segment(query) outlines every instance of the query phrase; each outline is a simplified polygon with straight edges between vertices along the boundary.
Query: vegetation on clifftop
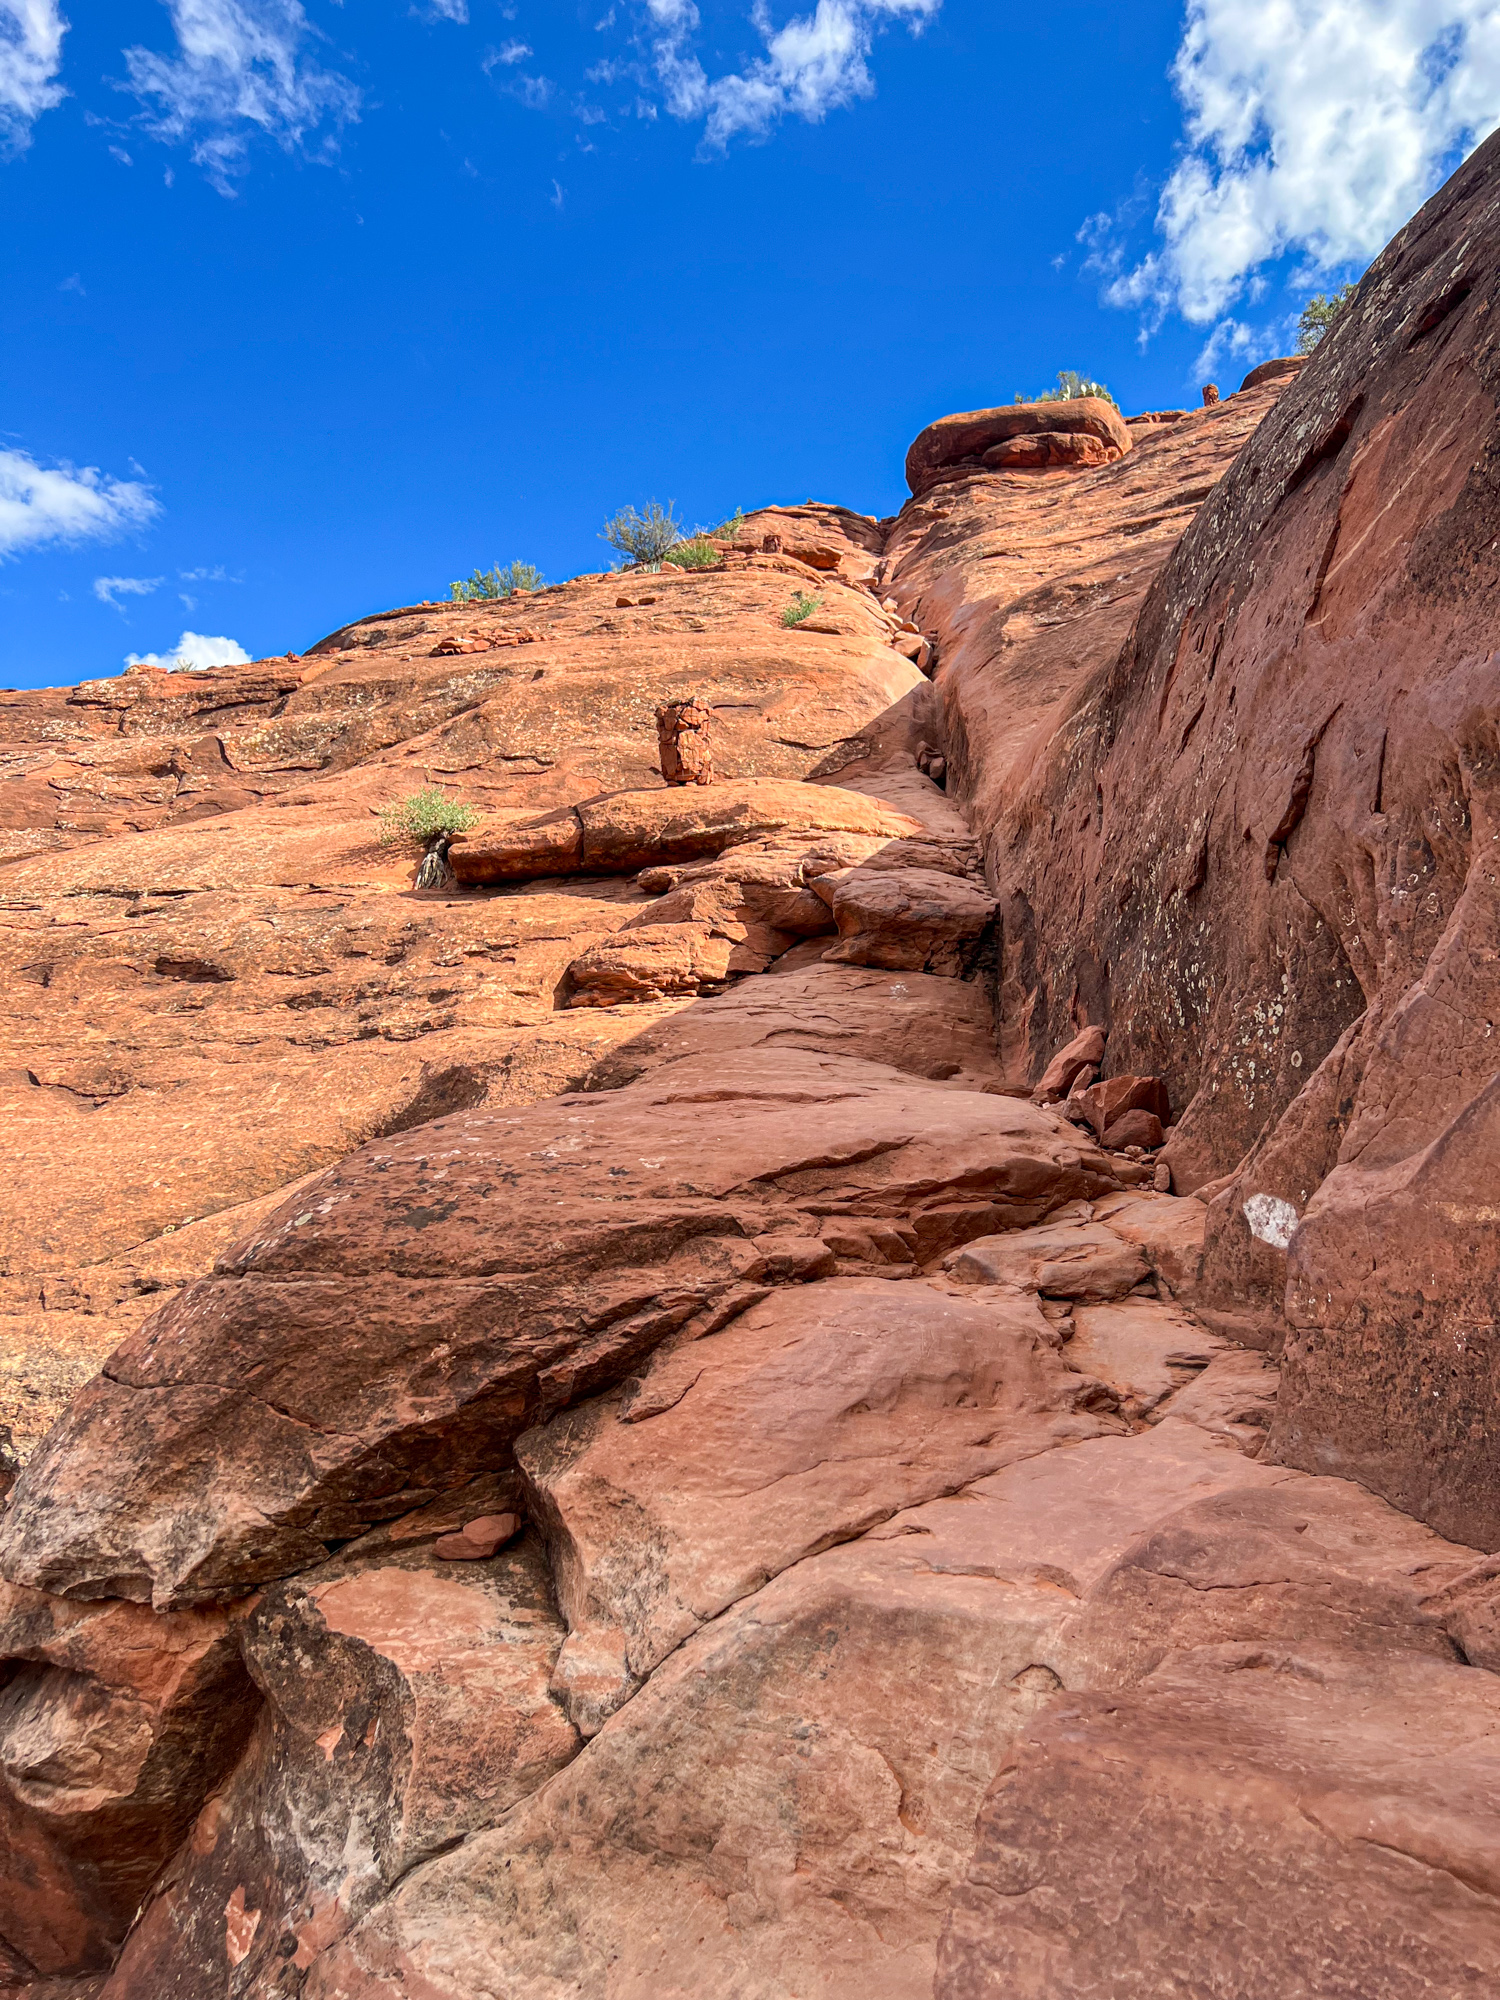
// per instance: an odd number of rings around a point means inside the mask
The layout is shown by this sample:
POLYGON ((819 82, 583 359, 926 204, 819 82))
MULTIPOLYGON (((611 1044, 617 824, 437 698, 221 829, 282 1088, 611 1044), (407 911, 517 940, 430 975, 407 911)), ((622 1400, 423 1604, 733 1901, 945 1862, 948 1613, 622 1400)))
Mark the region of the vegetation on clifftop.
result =
POLYGON ((1298 322, 1297 354, 1310 355, 1333 325, 1355 293, 1357 284, 1350 282, 1332 294, 1315 294, 1305 303, 1298 322))
POLYGON ((452 601, 473 601, 506 599, 516 594, 539 589, 544 581, 542 572, 530 563, 515 561, 503 566, 496 564, 489 572, 476 568, 467 581, 454 581, 449 588, 452 601))
POLYGON ((1075 370, 1059 370, 1056 387, 1033 394, 1017 393, 1012 400, 1018 405, 1054 401, 1063 401, 1081 397, 1096 397, 1118 408, 1118 403, 1106 385, 1075 370))
POLYGON ((664 510, 654 498, 642 512, 632 505, 622 508, 604 524, 600 537, 633 564, 639 564, 652 571, 659 570, 666 555, 683 540, 682 527, 673 512, 674 503, 670 501, 664 510))

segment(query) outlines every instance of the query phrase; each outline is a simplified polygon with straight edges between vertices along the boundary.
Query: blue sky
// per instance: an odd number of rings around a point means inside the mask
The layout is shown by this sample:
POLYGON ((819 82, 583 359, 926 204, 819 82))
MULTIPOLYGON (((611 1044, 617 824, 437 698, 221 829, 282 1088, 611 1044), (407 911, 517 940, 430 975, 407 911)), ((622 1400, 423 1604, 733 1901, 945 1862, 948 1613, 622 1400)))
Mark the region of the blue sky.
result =
POLYGON ((1104 378, 1127 410, 1181 404, 1211 375, 1229 389, 1258 357, 1286 350, 1302 298, 1361 267, 1500 112, 1500 0, 1230 0, 1035 9, 959 0, 358 0, 121 0, 91 11, 54 0, 0 0, 0 255, 0 684, 26 687, 109 675, 134 654, 190 664, 301 649, 351 617, 445 591, 477 564, 526 558, 554 579, 608 564, 598 526, 622 503, 672 499, 690 523, 773 500, 830 499, 877 513, 901 504, 905 445, 934 416, 1040 389, 1064 366, 1104 378))

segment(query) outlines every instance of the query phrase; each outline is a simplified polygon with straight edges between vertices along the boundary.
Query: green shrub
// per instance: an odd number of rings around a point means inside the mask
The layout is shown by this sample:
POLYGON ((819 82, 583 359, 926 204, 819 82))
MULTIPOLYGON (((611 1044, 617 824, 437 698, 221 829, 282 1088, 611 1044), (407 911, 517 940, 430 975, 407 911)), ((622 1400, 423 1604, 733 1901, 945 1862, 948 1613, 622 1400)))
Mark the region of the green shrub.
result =
POLYGON ((1096 397, 1118 408, 1118 403, 1105 384, 1087 377, 1074 370, 1059 370, 1057 387, 1031 395, 1017 393, 1013 400, 1018 405, 1050 401, 1069 400, 1080 397, 1096 397))
POLYGON ((733 514, 712 527, 698 529, 699 537, 706 537, 718 541, 737 541, 742 530, 745 517, 743 508, 737 507, 733 514))
POLYGON ((1351 281, 1331 295, 1316 294, 1305 303, 1298 322, 1297 354, 1302 355, 1311 354, 1355 294, 1356 285, 1351 281))
POLYGON ((600 537, 632 562, 658 572, 667 553, 683 539, 681 525, 672 512, 673 503, 669 501, 665 510, 653 499, 644 512, 638 512, 633 505, 625 507, 604 524, 600 537))
POLYGON ((435 786, 428 786, 381 809, 381 844, 424 844, 438 834, 464 832, 476 823, 479 814, 462 801, 450 798, 435 786))
POLYGON ((532 564, 516 561, 503 566, 497 564, 488 572, 476 568, 467 581, 454 581, 450 587, 450 598, 454 601, 472 601, 506 599, 516 594, 537 590, 543 583, 543 573, 532 564))
POLYGON ((720 552, 700 533, 692 538, 678 543, 665 554, 663 561, 687 569, 702 569, 718 565, 722 559, 720 552))
POLYGON ((782 611, 781 620, 784 627, 793 628, 805 622, 822 604, 822 597, 802 592, 782 611))

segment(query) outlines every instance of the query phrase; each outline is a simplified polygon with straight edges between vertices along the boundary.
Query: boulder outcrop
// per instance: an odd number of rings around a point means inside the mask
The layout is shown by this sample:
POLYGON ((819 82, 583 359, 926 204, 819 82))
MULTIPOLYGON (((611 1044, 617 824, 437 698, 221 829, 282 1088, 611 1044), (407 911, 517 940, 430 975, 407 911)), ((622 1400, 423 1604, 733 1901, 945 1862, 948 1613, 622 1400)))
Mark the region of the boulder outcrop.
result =
POLYGON ((935 487, 972 471, 1037 469, 1048 466, 1093 467, 1111 463, 1132 449, 1132 434, 1116 406, 1100 397, 1080 397, 1067 400, 1012 405, 942 418, 922 432, 907 453, 906 474, 910 490, 919 500, 935 487))

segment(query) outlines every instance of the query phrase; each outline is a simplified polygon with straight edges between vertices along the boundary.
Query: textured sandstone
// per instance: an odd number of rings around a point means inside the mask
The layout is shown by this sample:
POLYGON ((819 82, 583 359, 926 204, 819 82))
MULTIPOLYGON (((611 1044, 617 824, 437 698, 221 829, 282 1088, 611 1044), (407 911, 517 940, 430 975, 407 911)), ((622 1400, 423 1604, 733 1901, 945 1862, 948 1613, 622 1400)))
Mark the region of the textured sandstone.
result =
POLYGON ((789 830, 810 836, 829 833, 865 834, 897 839, 920 830, 914 821, 864 797, 826 786, 767 780, 722 781, 705 790, 677 788, 616 792, 541 819, 476 830, 456 838, 449 859, 461 886, 572 874, 632 874, 644 868, 711 857, 743 842, 760 841, 789 830))
POLYGON ((1066 401, 1007 406, 942 418, 922 432, 907 454, 906 471, 909 487, 919 499, 937 486, 973 469, 1067 465, 1087 466, 1107 463, 1132 449, 1131 433, 1115 405, 1098 398, 1078 398, 1066 401))
MULTIPOLYGON (((1190 1425, 1170 1419, 1149 1434, 1048 1452, 896 1518, 863 1539, 800 1564, 690 1639, 562 1773, 499 1828, 421 1871, 312 1971, 309 2000, 381 2000, 415 1991, 432 2000, 464 2000, 487 1987, 532 2000, 566 1989, 591 1999, 647 1990, 685 2000, 711 1986, 768 1996, 852 2000, 872 1991, 912 2000, 929 1996, 952 1870, 970 1850, 986 1741, 999 1748, 1076 1699, 1058 1691, 1093 1681, 1129 1688, 1154 1669, 1175 1632, 1190 1646, 1232 1645, 1257 1625, 1375 1634, 1390 1620, 1433 1670, 1462 1681, 1407 1569, 1450 1574, 1466 1557, 1349 1487, 1257 1465, 1190 1425), (1225 1588, 1203 1594, 1171 1577, 1171 1555, 1206 1545, 1225 1588), (1260 1535, 1291 1569, 1292 1587, 1260 1584, 1237 1554, 1260 1535), (1167 1594, 1135 1608, 1162 1568, 1167 1594)), ((1417 1814, 1431 1796, 1421 1772, 1404 1770, 1386 1810, 1417 1814)), ((1379 1883, 1384 1863, 1355 1850, 1347 1880, 1379 1883)), ((1138 1850, 1117 1822, 1111 1835, 1122 1858, 1138 1850)), ((1382 1689, 1400 1700, 1401 1661, 1382 1689)), ((1154 1963, 1142 1937, 1129 1964, 1154 1963)))
POLYGON ((490 1463, 497 1445, 579 1396, 601 1388, 764 1266, 755 1239, 794 1222, 813 1235, 822 1217, 868 1214, 907 1222, 926 1256, 1003 1224, 1021 1225, 1114 1184, 1106 1162, 1054 1115, 1011 1099, 950 1091, 852 1060, 784 1050, 686 1060, 628 1089, 507 1112, 464 1113, 366 1148, 308 1188, 123 1347, 52 1434, 18 1487, 0 1529, 0 1563, 9 1577, 76 1595, 147 1598, 161 1606, 210 1600, 317 1561, 325 1544, 407 1511, 490 1463), (704 1157, 704 1117, 714 1118, 718 1144, 704 1157))
POLYGON ((562 1638, 540 1545, 535 1537, 496 1558, 455 1569, 433 1562, 431 1548, 361 1554, 359 1547, 261 1597, 243 1626, 244 1659, 267 1700, 245 1755, 228 1783, 203 1809, 169 1883, 138 1924, 104 1995, 209 1995, 233 1989, 238 1996, 284 1994, 288 1964, 300 1973, 413 1865, 494 1819, 571 1760, 579 1739, 547 1689, 562 1638), (231 1908, 248 1913, 237 1935, 231 1908))
POLYGON ((26 1467, 0 1524, 0 2000, 868 2000, 1130 2000, 1159 1988, 1221 2000, 1434 2000, 1496 1984, 1500 1591, 1492 1454, 1497 1091, 1484 1038, 1496 923, 1486 855, 1493 771, 1489 298, 1500 237, 1492 140, 1383 257, 1318 355, 1253 371, 1238 397, 1123 423, 1109 405, 1025 406, 940 420, 912 448, 914 502, 888 523, 814 504, 750 516, 703 573, 579 580, 508 607, 412 607, 341 631, 310 655, 202 677, 146 673, 3 702, 15 1168, 0 1214, 10 1405, 35 1431, 117 1330, 130 1335, 26 1467), (371 841, 374 810, 434 780, 483 807, 462 888, 371 841), (655 718, 712 717, 715 784, 663 786, 655 718), (788 631, 779 610, 811 586, 819 614, 788 631))
POLYGON ((589 1405, 518 1441, 518 1455, 553 1548, 569 1635, 559 1670, 566 1689, 573 1659, 588 1662, 590 1733, 666 1656, 709 1619, 815 1550, 853 1537, 907 1505, 965 1485, 1013 1460, 1098 1432, 1099 1419, 1074 1414, 1078 1377, 1058 1357, 1036 1308, 1013 1298, 980 1301, 949 1297, 924 1284, 849 1278, 804 1286, 766 1298, 721 1333, 658 1353, 639 1385, 619 1402, 589 1405), (607 1659, 613 1674, 608 1699, 593 1691, 607 1659))
POLYGON ((77 1605, 8 1585, 0 1587, 0 1637, 9 1676, 0 1701, 0 1849, 5 1887, 4 1942, 22 1973, 49 1975, 107 1967, 153 1880, 185 1831, 197 1801, 224 1776, 239 1753, 254 1715, 254 1696, 222 1610, 179 1612, 161 1620, 128 1603, 77 1605))
MULTIPOLYGON (((115 1344, 259 1219, 256 1207, 370 1139, 482 1101, 526 1103, 580 1085, 642 1022, 597 1011, 557 1012, 569 962, 641 907, 628 883, 602 879, 485 895, 410 896, 415 857, 376 844, 376 809, 430 781, 495 814, 525 819, 611 791, 660 785, 654 708, 690 693, 713 711, 717 770, 727 780, 802 779, 863 725, 928 684, 891 646, 892 623, 852 581, 874 566, 858 541, 818 586, 840 616, 839 636, 798 636, 779 625, 788 592, 813 573, 788 558, 731 554, 723 571, 661 575, 647 605, 619 608, 614 578, 587 578, 502 605, 420 605, 359 621, 297 659, 189 675, 146 669, 75 689, 0 694, 0 893, 4 1004, 0 1009, 0 1098, 9 1167, 0 1205, 0 1414, 27 1450, 115 1344), (453 659, 435 650, 453 632, 500 642, 530 630, 534 643, 453 659)), ((811 508, 817 540, 881 539, 864 517, 811 508)))

